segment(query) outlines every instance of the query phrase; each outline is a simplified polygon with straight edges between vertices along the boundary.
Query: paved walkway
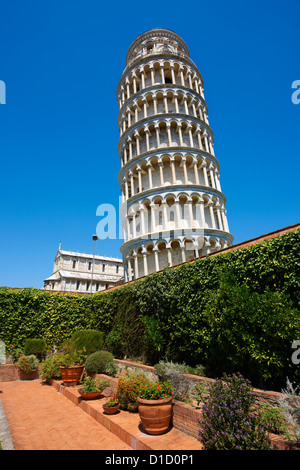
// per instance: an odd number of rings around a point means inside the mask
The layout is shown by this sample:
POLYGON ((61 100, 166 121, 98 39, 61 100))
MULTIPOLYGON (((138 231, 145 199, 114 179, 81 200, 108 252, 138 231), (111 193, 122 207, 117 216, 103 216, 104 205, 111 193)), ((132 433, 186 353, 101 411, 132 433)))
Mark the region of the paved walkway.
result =
POLYGON ((6 417, 15 450, 132 450, 120 439, 96 421, 81 409, 52 387, 45 384, 39 380, 23 381, 0 382, 0 397, 6 417))

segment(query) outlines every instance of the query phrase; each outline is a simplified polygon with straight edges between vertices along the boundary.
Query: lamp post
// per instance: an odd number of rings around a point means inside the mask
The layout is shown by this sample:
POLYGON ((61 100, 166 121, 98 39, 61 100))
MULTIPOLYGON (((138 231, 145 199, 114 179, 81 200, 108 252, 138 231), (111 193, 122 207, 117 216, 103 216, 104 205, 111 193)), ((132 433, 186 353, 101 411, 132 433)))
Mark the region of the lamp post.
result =
POLYGON ((92 267, 91 282, 90 295, 92 295, 92 286, 93 282, 94 266, 95 253, 96 243, 97 239, 98 241, 98 237, 95 233, 92 238, 93 238, 94 242, 94 246, 93 259, 92 267))

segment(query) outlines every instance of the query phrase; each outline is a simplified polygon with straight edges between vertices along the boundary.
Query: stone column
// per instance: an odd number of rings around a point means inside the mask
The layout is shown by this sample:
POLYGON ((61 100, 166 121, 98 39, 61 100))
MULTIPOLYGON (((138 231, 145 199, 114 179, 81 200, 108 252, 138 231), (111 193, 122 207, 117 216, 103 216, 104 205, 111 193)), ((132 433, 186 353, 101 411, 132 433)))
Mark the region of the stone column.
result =
POLYGON ((153 234, 156 230, 156 205, 153 203, 150 204, 151 212, 151 232, 153 232, 153 234))
POLYGON ((148 189, 152 189, 153 188, 152 175, 152 166, 150 162, 147 162, 148 171, 149 187, 148 189))
POLYGON ((145 126, 144 129, 145 134, 146 138, 146 150, 149 151, 150 149, 150 143, 149 139, 150 133, 148 126, 145 126))
POLYGON ((213 208, 213 202, 211 201, 208 203, 210 214, 212 226, 214 228, 216 228, 214 213, 213 208))
POLYGON ((209 187, 209 183, 207 173, 206 167, 207 165, 206 161, 204 161, 201 166, 201 167, 203 170, 205 185, 205 186, 209 187))
POLYGON ((170 160, 170 163, 172 175, 172 180, 173 184, 176 184, 176 177, 175 160, 173 156, 170 160))
POLYGON ((134 73, 133 78, 133 85, 134 95, 137 91, 137 85, 136 80, 136 76, 134 73))
POLYGON ((131 125, 131 112, 129 108, 127 111, 127 117, 128 127, 132 126, 131 125))
POLYGON ((136 130, 134 134, 134 135, 136 139, 136 156, 139 156, 140 152, 140 148, 139 143, 140 136, 137 130, 136 130))
POLYGON ((184 156, 182 159, 182 164, 184 175, 184 180, 185 184, 188 184, 188 178, 186 164, 186 159, 184 156))
POLYGON ((203 149, 201 134, 201 129, 199 128, 198 127, 196 131, 197 135, 199 148, 200 150, 204 150, 203 149))
POLYGON ((200 214, 201 220, 201 227, 204 228, 205 228, 206 224, 205 216, 204 205, 204 199, 202 198, 200 198, 199 201, 200 214))
POLYGON ((128 182, 126 177, 124 176, 123 178, 125 190, 125 195, 126 201, 129 197, 128 190, 128 182))
POLYGON ((159 270, 159 264, 158 253, 158 249, 159 248, 155 247, 153 249, 155 260, 155 269, 157 273, 159 270))
POLYGON ((208 135, 206 131, 203 133, 205 144, 205 148, 207 153, 210 153, 209 150, 207 135, 208 135))
POLYGON ((213 188, 216 189, 216 186, 214 176, 214 168, 212 164, 210 164, 209 168, 210 174, 212 185, 213 188))
POLYGON ((134 188, 134 184, 133 173, 130 169, 129 174, 130 178, 131 190, 131 197, 134 196, 135 193, 134 188))
POLYGON ((225 207, 222 207, 221 213, 222 215, 223 223, 225 231, 229 232, 229 228, 227 219, 226 215, 226 211, 225 207))
POLYGON ((143 205, 145 204, 140 204, 139 207, 141 219, 141 230, 142 234, 144 234, 148 232, 148 227, 146 231, 145 221, 145 213, 147 212, 147 208, 143 205))
POLYGON ((220 175, 216 169, 215 176, 217 177, 215 178, 216 182, 217 188, 220 192, 222 192, 221 190, 220 179, 220 175))
POLYGON ((190 143, 190 147, 193 147, 194 146, 192 132, 192 128, 191 124, 189 124, 188 128, 190 143))
POLYGON ((133 253, 134 263, 134 277, 136 280, 139 276, 138 264, 137 253, 133 253))
POLYGON ((157 148, 159 148, 160 144, 160 139, 159 135, 160 131, 159 125, 157 122, 155 125, 156 134, 157 144, 157 148))
POLYGON ((171 246, 166 246, 168 261, 169 267, 172 267, 172 250, 171 246))
POLYGON ((168 107, 167 98, 167 94, 165 93, 163 93, 164 106, 165 108, 165 113, 168 113, 168 107))
POLYGON ((166 126, 168 137, 169 146, 171 147, 172 145, 171 131, 170 127, 171 129, 171 125, 168 121, 166 125, 166 126))
POLYGON ((122 144, 123 152, 123 158, 124 164, 127 164, 127 152, 126 145, 124 144, 122 144))
POLYGON ((154 86, 155 82, 154 69, 153 64, 150 64, 149 69, 150 67, 151 79, 151 85, 154 86))
POLYGON ((181 127, 181 123, 179 123, 177 127, 178 132, 179 136, 180 144, 181 148, 183 146, 182 131, 181 127))
POLYGON ((180 71, 181 85, 184 86, 185 86, 185 81, 183 73, 183 67, 181 64, 179 70, 180 71))
POLYGON ((186 262, 185 249, 184 244, 183 242, 183 246, 181 246, 182 261, 183 263, 186 262))
POLYGON ((221 218, 220 209, 220 204, 217 204, 216 209, 217 217, 220 230, 224 230, 223 223, 221 218))
POLYGON ((180 203, 179 199, 175 199, 175 204, 176 218, 176 222, 175 224, 176 228, 180 228, 181 226, 181 216, 180 207, 180 203))
POLYGON ((156 95, 153 95, 153 103, 154 111, 154 115, 157 115, 158 114, 157 105, 157 100, 156 95))
POLYGON ((139 165, 137 166, 138 176, 139 192, 143 191, 142 190, 142 180, 141 173, 142 171, 140 166, 139 165))
POLYGON ((164 230, 168 230, 169 228, 168 213, 167 208, 168 210, 168 206, 166 202, 167 201, 163 201, 162 203, 163 209, 163 226, 164 230))
POLYGON ((163 63, 160 63, 160 71, 162 82, 162 84, 165 84, 164 69, 163 63))
POLYGON ((194 168, 195 182, 198 186, 200 184, 199 182, 198 167, 197 159, 194 159, 193 162, 194 168))
POLYGON ((143 67, 141 70, 141 75, 142 89, 146 88, 145 87, 145 75, 143 67))
POLYGON ((129 282, 132 281, 132 267, 131 260, 132 259, 128 258, 128 274, 129 282))
POLYGON ((190 228, 194 228, 195 226, 193 214, 193 208, 192 203, 193 205, 192 199, 189 199, 188 202, 189 214, 190 224, 188 224, 192 227, 190 228))
POLYGON ((163 162, 160 161, 158 164, 159 165, 160 175, 160 183, 162 187, 164 185, 164 181, 163 168, 164 168, 163 166, 163 162))
POLYGON ((184 94, 183 99, 185 110, 185 112, 188 116, 189 114, 187 103, 187 96, 185 95, 184 94))
POLYGON ((147 118, 147 109, 148 105, 147 107, 148 104, 146 99, 145 97, 142 99, 143 103, 144 107, 143 105, 144 113, 144 119, 147 118))
POLYGON ((176 85, 176 80, 174 70, 174 64, 170 64, 171 73, 172 79, 172 83, 176 85))
POLYGON ((131 137, 128 137, 127 141, 129 146, 129 159, 130 161, 133 157, 132 152, 132 141, 131 137))
POLYGON ((147 253, 144 247, 142 252, 143 258, 144 272, 144 276, 148 275, 148 270, 147 257, 147 253))
POLYGON ((138 121, 138 115, 139 107, 136 100, 133 104, 135 108, 135 123, 139 122, 138 121))
POLYGON ((127 235, 127 239, 128 241, 131 237, 132 239, 131 235, 130 224, 129 220, 129 216, 127 214, 126 219, 126 223, 127 235))

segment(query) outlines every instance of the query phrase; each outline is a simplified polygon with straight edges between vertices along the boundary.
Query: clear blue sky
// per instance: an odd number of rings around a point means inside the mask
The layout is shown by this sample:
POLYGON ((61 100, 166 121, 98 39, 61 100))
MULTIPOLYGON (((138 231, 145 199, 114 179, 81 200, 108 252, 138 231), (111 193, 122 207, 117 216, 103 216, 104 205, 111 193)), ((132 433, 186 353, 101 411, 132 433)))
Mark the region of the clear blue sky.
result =
MULTIPOLYGON (((127 50, 137 36, 150 29, 159 27, 171 29, 181 36, 187 44, 192 58, 202 73, 211 126, 215 136, 215 151, 220 163, 222 189, 227 198, 227 212, 230 230, 235 237, 235 243, 299 222, 300 105, 292 104, 292 82, 300 79, 299 42, 300 1, 296 0, 225 1, 221 0, 189 2, 111 2, 67 0, 35 1, 11 0, 0 4, 0 79, 6 83, 6 105, 0 105, 0 156, 1 160, 0 211, 0 285, 16 287, 43 287, 43 280, 52 273, 54 257, 60 241, 64 249, 92 253, 93 247, 92 236, 100 219, 95 215, 98 204, 108 203, 117 206, 120 193, 118 174, 120 167, 117 145, 119 137, 117 121, 118 107, 116 96, 117 84, 124 69, 127 50)), ((98 241, 97 253, 120 258, 121 240, 98 241)))

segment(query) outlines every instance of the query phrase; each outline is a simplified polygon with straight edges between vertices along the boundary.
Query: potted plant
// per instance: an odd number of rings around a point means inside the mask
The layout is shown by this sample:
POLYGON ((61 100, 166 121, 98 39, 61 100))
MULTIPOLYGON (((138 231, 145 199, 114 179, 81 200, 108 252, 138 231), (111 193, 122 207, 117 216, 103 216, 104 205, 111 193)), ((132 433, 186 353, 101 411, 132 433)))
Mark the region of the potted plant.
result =
POLYGON ((103 405, 103 409, 105 413, 110 415, 113 414, 114 414, 119 410, 120 404, 116 394, 111 397, 109 397, 108 401, 104 404, 103 405))
POLYGON ((147 384, 141 387, 139 391, 139 395, 137 399, 138 405, 138 409, 143 428, 147 433, 156 435, 165 433, 169 426, 172 415, 172 401, 173 389, 171 381, 166 381, 164 382, 155 382, 148 385, 147 384))
POLYGON ((105 380, 97 379, 88 376, 84 379, 83 383, 83 387, 78 389, 78 391, 82 398, 87 399, 95 399, 100 397, 104 389, 108 387, 110 384, 110 382, 105 380))
POLYGON ((52 383, 53 379, 60 379, 61 377, 60 364, 61 366, 61 360, 60 356, 56 355, 52 356, 47 359, 42 363, 40 372, 41 376, 48 384, 52 383))
POLYGON ((84 349, 80 351, 75 349, 72 343, 68 340, 63 347, 63 352, 60 356, 59 360, 61 365, 60 366, 61 377, 64 385, 68 386, 77 385, 80 381, 84 372, 84 363, 86 355, 84 349))
POLYGON ((37 370, 39 363, 39 361, 35 355, 32 355, 26 356, 22 354, 19 358, 15 364, 18 367, 19 371, 20 379, 23 380, 31 380, 37 378, 38 378, 38 374, 37 370))

